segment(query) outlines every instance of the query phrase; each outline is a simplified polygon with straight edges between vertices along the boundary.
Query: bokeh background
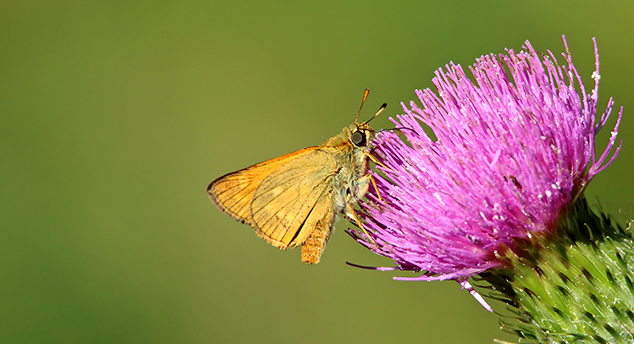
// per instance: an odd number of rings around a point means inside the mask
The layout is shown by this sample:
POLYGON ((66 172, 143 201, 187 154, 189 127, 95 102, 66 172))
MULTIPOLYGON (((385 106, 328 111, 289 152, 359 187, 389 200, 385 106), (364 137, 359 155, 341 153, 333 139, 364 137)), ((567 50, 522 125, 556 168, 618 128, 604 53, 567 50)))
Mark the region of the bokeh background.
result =
MULTIPOLYGON (((349 223, 341 219, 319 266, 306 266, 299 261, 299 250, 279 251, 255 236, 252 229, 228 218, 210 203, 204 190, 210 181, 225 173, 324 141, 353 120, 365 88, 372 89, 362 117, 369 117, 385 101, 388 110, 372 123, 375 128, 391 127, 388 117, 402 112, 399 102, 415 99, 414 89, 430 87, 434 70, 452 60, 467 67, 481 54, 519 48, 528 38, 537 50, 563 52, 561 34, 566 35, 575 63, 588 86, 594 66, 592 37, 597 36, 601 57, 601 107, 612 95, 625 110, 620 136, 625 140, 620 158, 593 181, 586 193, 592 201, 622 220, 632 216, 634 184, 631 177, 634 127, 633 79, 634 3, 627 1, 427 1, 222 2, 189 0, 183 1, 4 1, 0 3, 0 266, 0 343, 491 343, 493 338, 515 340, 499 330, 498 317, 485 311, 454 282, 392 282, 393 273, 362 270, 345 265, 346 261, 369 265, 387 265, 391 262, 369 253, 343 232, 349 223)), ((604 145, 613 120, 598 139, 604 145)))

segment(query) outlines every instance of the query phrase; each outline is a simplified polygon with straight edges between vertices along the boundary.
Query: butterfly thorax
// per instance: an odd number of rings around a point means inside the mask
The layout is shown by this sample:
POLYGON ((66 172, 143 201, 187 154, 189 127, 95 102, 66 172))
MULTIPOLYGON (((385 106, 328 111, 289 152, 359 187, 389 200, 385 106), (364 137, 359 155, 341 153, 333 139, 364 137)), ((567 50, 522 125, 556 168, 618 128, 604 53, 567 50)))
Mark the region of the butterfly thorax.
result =
POLYGON ((324 142, 320 148, 328 150, 336 161, 338 168, 335 178, 335 184, 342 186, 335 195, 336 203, 336 209, 340 210, 346 202, 350 202, 356 205, 356 201, 363 196, 367 190, 367 184, 358 185, 359 179, 368 174, 368 155, 371 148, 371 143, 374 137, 374 133, 371 127, 367 124, 359 125, 354 123, 345 128, 337 135, 324 142))

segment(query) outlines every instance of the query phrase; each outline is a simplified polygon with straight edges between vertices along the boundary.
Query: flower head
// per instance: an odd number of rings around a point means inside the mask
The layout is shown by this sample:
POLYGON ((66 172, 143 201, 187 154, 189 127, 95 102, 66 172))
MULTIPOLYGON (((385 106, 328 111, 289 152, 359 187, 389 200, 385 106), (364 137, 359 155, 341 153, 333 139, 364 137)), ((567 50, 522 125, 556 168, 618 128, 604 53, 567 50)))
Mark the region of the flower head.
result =
POLYGON ((393 259, 400 270, 424 271, 418 280, 437 280, 454 279, 460 281, 489 269, 504 267, 508 255, 522 255, 521 243, 552 235, 559 216, 565 213, 594 176, 610 164, 618 153, 620 146, 609 156, 614 145, 621 114, 605 150, 598 158, 595 152, 595 136, 608 119, 614 103, 609 99, 605 112, 596 121, 599 77, 598 55, 595 42, 596 69, 593 74, 594 88, 587 94, 564 40, 564 66, 559 65, 551 51, 543 55, 535 51, 527 40, 521 52, 509 50, 502 54, 481 56, 470 69, 475 83, 467 76, 461 66, 452 63, 437 71, 433 80, 439 95, 428 89, 415 91, 423 106, 402 104, 405 114, 393 119, 406 141, 393 132, 380 132, 376 140, 374 153, 387 168, 378 167, 384 174, 374 174, 383 202, 372 190, 367 194, 370 201, 362 204, 364 221, 373 241, 358 231, 350 231, 357 240, 376 253, 393 259))

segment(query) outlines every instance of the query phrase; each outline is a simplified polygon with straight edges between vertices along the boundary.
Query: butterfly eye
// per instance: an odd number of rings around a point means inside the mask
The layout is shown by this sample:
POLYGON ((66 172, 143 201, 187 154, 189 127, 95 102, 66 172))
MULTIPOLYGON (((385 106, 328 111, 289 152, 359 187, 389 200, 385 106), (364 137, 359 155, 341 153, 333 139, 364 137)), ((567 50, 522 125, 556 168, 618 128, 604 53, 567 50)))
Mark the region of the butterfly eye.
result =
POLYGON ((366 138, 364 133, 360 131, 356 131, 356 132, 352 134, 351 139, 354 145, 358 147, 365 146, 366 142, 366 138))

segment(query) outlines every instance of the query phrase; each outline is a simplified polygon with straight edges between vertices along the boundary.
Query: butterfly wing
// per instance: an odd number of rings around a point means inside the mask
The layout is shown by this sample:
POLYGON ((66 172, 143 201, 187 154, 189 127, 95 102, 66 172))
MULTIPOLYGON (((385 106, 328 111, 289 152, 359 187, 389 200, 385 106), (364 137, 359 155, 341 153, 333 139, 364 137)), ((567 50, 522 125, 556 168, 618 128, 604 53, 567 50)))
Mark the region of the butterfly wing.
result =
POLYGON ((304 155, 314 151, 317 147, 310 147, 295 152, 251 166, 241 170, 224 175, 211 182, 207 189, 208 195, 218 208, 240 222, 254 226, 251 216, 251 204, 256 190, 265 179, 275 171, 290 162, 304 155))
POLYGON ((251 225, 255 228, 258 235, 274 245, 283 249, 300 245, 305 241, 318 224, 331 226, 338 209, 334 209, 334 196, 333 192, 337 165, 331 148, 321 148, 313 147, 313 150, 293 159, 274 171, 263 180, 253 195, 251 206, 251 225))

